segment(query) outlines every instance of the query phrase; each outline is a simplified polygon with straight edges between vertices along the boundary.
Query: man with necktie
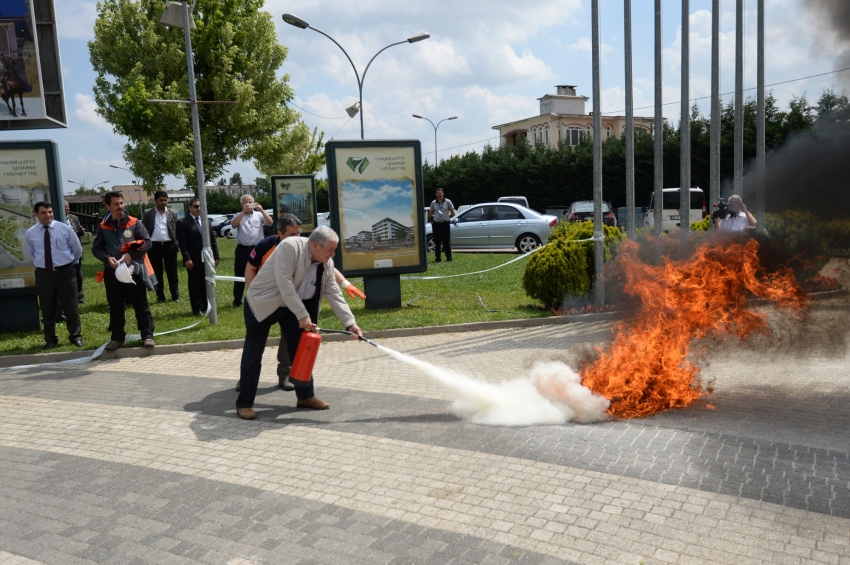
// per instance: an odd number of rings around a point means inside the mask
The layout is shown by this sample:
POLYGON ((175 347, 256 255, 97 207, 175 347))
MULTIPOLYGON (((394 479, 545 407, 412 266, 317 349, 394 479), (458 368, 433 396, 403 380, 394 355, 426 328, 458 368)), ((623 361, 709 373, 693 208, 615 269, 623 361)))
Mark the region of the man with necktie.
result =
MULTIPOLYGON (((187 270, 189 297, 193 315, 202 316, 207 310, 207 295, 203 257, 202 220, 200 216, 200 206, 199 201, 196 197, 189 202, 189 214, 177 223, 177 236, 184 264, 187 270)), ((219 266, 219 255, 217 245, 212 226, 208 223, 205 229, 208 229, 215 266, 219 266)))
POLYGON ((38 222, 26 231, 24 239, 24 252, 26 257, 33 262, 35 269, 36 288, 39 298, 44 325, 45 349, 53 349, 58 343, 55 329, 56 323, 57 297, 64 314, 70 342, 77 347, 83 347, 79 312, 78 291, 75 264, 82 258, 82 247, 74 230, 68 225, 54 220, 52 205, 46 202, 38 202, 33 207, 38 222))

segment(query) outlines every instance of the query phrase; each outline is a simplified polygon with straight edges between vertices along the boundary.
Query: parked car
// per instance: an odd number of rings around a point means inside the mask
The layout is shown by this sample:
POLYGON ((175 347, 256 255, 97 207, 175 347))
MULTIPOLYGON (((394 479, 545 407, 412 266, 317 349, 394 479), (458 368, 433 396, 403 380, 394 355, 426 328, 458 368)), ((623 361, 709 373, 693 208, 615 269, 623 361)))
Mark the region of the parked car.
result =
POLYGON ((317 214, 318 226, 326 226, 330 227, 330 212, 321 212, 317 214))
MULTIPOLYGON (((663 195, 662 210, 662 231, 667 232, 680 227, 681 203, 681 188, 667 188, 662 191, 663 195)), ((701 221, 708 213, 704 194, 701 188, 695 187, 690 189, 690 203, 689 224, 701 221)), ((654 213, 654 192, 645 213, 645 225, 653 229, 655 224, 654 213)))
POLYGON ((227 238, 228 239, 232 239, 236 238, 236 229, 231 225, 229 220, 226 226, 225 224, 221 229, 219 233, 219 237, 227 238))
POLYGON ((516 204, 524 207, 530 209, 528 202, 526 197, 522 196, 505 196, 503 197, 499 197, 496 201, 500 203, 503 202, 516 204))
MULTIPOLYGON (((564 212, 564 220, 571 222, 591 220, 594 218, 594 201, 577 201, 572 203, 569 209, 564 212)), ((617 221, 615 216, 609 203, 603 202, 602 208, 603 216, 603 223, 610 226, 617 227, 617 221)))
POLYGON ((456 213, 459 214, 463 212, 472 207, 472 205, 461 205, 456 209, 456 213))
POLYGON ((214 233, 216 237, 223 237, 221 231, 226 227, 230 226, 231 222, 231 219, 226 219, 217 225, 213 225, 214 233))
MULTIPOLYGON (((492 249, 517 248, 520 253, 529 253, 548 240, 550 231, 557 223, 557 217, 540 214, 528 208, 515 204, 503 202, 476 204, 451 219, 451 244, 453 249, 492 249)), ((425 230, 428 251, 434 250, 432 227, 429 222, 425 230)))

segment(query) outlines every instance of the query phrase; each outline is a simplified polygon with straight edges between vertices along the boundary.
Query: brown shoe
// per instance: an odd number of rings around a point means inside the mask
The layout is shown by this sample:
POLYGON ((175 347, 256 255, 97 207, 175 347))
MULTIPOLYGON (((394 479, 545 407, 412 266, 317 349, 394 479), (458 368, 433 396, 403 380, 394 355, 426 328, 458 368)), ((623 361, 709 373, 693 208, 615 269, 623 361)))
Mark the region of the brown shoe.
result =
POLYGON ((238 408, 238 406, 236 410, 239 417, 244 420, 254 420, 256 417, 256 412, 251 408, 238 408))
POLYGON ((307 408, 319 410, 324 410, 329 409, 330 406, 329 403, 322 401, 314 396, 307 399, 297 399, 297 408, 307 408))

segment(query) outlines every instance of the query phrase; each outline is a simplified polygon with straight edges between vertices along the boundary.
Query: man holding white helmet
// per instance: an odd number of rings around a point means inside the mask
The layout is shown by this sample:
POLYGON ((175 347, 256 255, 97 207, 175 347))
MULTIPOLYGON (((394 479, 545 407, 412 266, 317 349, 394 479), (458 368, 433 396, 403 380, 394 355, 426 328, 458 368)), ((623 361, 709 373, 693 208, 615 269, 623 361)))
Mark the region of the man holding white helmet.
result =
POLYGON ((120 192, 111 191, 104 194, 104 202, 109 212, 97 229, 92 248, 92 254, 104 263, 104 281, 110 313, 111 340, 105 349, 112 352, 122 346, 126 337, 124 299, 127 292, 132 295, 138 328, 145 347, 154 347, 153 334, 154 326, 146 294, 151 283, 142 270, 146 268, 145 256, 151 245, 149 234, 142 223, 125 212, 123 196, 120 192))

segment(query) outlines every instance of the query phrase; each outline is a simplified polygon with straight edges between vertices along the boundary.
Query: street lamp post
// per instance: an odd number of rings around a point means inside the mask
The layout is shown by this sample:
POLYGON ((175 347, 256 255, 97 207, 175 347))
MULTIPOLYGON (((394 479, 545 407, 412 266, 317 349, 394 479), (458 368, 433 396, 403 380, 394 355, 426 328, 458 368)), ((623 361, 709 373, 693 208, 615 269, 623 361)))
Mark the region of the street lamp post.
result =
MULTIPOLYGON (((187 0, 181 0, 182 8, 182 17, 176 10, 169 11, 172 6, 176 8, 176 2, 168 2, 166 11, 160 23, 170 27, 178 27, 184 29, 184 36, 188 78, 194 145, 197 192, 201 213, 201 224, 206 227, 208 223, 200 129, 194 70, 194 65, 190 29, 195 27, 191 16, 187 0)), ((203 260, 205 273, 207 296, 210 307, 209 317, 211 325, 217 325, 216 291, 213 272, 211 242, 208 229, 202 229, 203 260)))
MULTIPOLYGON (((413 36, 403 41, 393 43, 384 47, 380 50, 371 58, 364 71, 362 78, 359 74, 353 62, 348 54, 340 44, 336 40, 326 33, 312 26, 301 18, 291 14, 283 14, 282 19, 288 24, 301 29, 311 29, 323 35, 329 39, 340 48, 345 55, 354 70, 358 85, 359 93, 359 107, 361 127, 361 139, 364 139, 363 98, 362 94, 365 77, 369 67, 377 56, 388 48, 405 43, 415 43, 429 38, 431 34, 421 33, 413 36)), ((348 113, 353 117, 353 107, 348 113)))
POLYGON ((435 159, 434 166, 436 167, 438 161, 437 150, 437 130, 440 124, 445 121, 450 120, 454 120, 458 118, 455 116, 449 117, 439 121, 436 125, 429 119, 425 117, 415 114, 411 116, 418 119, 423 119, 428 121, 434 129, 435 143, 435 159))
POLYGON ((129 169, 126 168, 113 165, 108 165, 112 168, 123 170, 129 172, 133 177, 133 184, 138 184, 137 181, 135 173, 129 169))

